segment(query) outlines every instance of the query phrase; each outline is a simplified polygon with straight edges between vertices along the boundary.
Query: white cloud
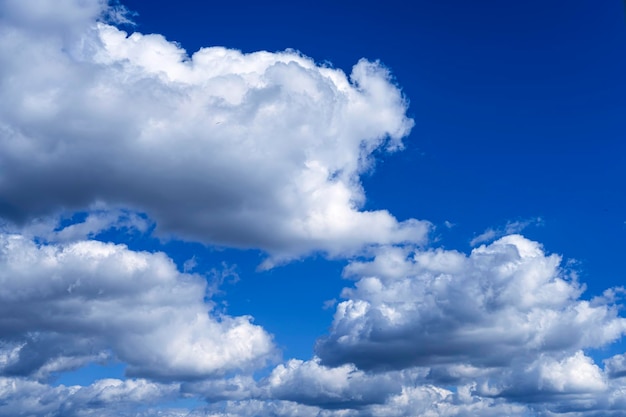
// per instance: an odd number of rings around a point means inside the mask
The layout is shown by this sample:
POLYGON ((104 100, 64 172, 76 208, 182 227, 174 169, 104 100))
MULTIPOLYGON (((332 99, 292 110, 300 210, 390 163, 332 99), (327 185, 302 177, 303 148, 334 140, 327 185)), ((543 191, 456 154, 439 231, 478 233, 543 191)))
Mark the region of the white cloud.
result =
POLYGON ((268 398, 292 401, 304 404, 329 408, 355 408, 374 403, 383 403, 390 394, 401 391, 402 380, 406 379, 401 373, 394 373, 371 375, 359 370, 352 363, 332 368, 321 365, 318 357, 308 361, 304 361, 293 359, 282 365, 277 366, 267 378, 265 382, 265 388, 269 391, 268 398))
POLYGON ((511 221, 507 222, 504 227, 497 229, 489 228, 479 235, 475 237, 470 241, 470 245, 473 247, 483 243, 486 243, 503 236, 511 234, 518 234, 531 225, 541 225, 543 221, 540 217, 525 220, 511 221))
POLYGON ((60 5, 40 0, 42 8, 27 8, 17 1, 3 3, 5 13, 0 23, 0 86, 0 163, 4 167, 0 179, 0 214, 18 220, 64 208, 85 210, 94 203, 143 211, 156 221, 158 233, 225 245, 262 248, 273 256, 264 267, 317 250, 333 256, 356 252, 369 245, 424 241, 430 224, 411 219, 399 223, 388 211, 361 211, 365 198, 358 176, 373 166, 372 151, 382 148, 392 151, 402 147, 401 139, 409 133, 413 122, 404 115, 408 105, 383 65, 362 60, 355 65, 349 79, 341 70, 322 66, 294 51, 243 53, 220 47, 203 48, 189 57, 182 48, 158 35, 127 34, 110 25, 94 22, 105 10, 103 1, 65 1, 60 5))
MULTIPOLYGON (((617 307, 595 298, 592 302, 580 299, 582 288, 560 265, 562 259, 556 255, 546 255, 540 245, 519 235, 509 235, 491 244, 474 249, 469 256, 454 251, 434 250, 412 252, 407 248, 383 248, 372 262, 354 262, 346 268, 346 275, 358 279, 354 287, 345 289, 343 295, 347 299, 338 305, 330 334, 319 341, 316 350, 325 365, 353 363, 363 370, 402 369, 417 365, 430 367, 429 379, 447 384, 479 382, 486 384, 480 391, 485 396, 531 397, 578 393, 609 392, 606 379, 601 370, 579 350, 605 346, 620 338, 626 331, 626 319, 619 316, 617 307)), ((610 362, 616 370, 619 359, 610 362)))
POLYGON ((1 347, 0 363, 4 374, 45 376, 45 372, 60 371, 77 367, 110 351, 117 358, 128 363, 128 374, 164 379, 182 379, 206 377, 237 369, 248 369, 263 365, 274 353, 271 337, 260 327, 252 324, 250 316, 232 317, 214 314, 204 300, 207 288, 206 280, 198 275, 179 273, 172 261, 162 253, 132 252, 122 245, 107 244, 95 241, 81 241, 68 244, 38 244, 20 235, 0 234, 0 334, 5 342, 1 347))
POLYGON ((586 356, 579 350, 572 356, 560 361, 556 361, 551 358, 541 362, 539 366, 539 388, 560 392, 597 392, 606 390, 607 385, 601 370, 594 364, 592 359, 586 356))
POLYGON ((526 417, 530 415, 528 408, 522 405, 510 404, 503 401, 474 396, 470 393, 472 386, 461 387, 456 394, 446 389, 431 385, 423 385, 414 387, 406 387, 400 394, 393 397, 385 404, 372 406, 369 415, 376 417, 398 417, 410 415, 417 415, 427 417, 448 417, 457 416, 498 417, 502 416, 517 417, 526 417))
MULTIPOLYGON (((64 386, 52 387, 48 385, 18 378, 8 378, 0 377, 0 416, 54 416, 75 417, 96 416, 100 417, 127 416, 139 416, 146 407, 178 396, 178 386, 174 384, 159 384, 140 379, 127 380, 123 381, 116 379, 105 379, 99 380, 88 386, 64 386)), ((157 416, 159 414, 155 413, 149 415, 157 416)))
POLYGON ((231 401, 210 407, 198 415, 209 417, 289 417, 293 416, 304 417, 359 417, 359 412, 355 410, 327 410, 314 406, 299 404, 295 402, 275 400, 276 401, 254 400, 248 400, 244 401, 231 401))
POLYGON ((605 366, 605 370, 609 377, 614 378, 619 378, 626 377, 626 353, 612 356, 604 361, 605 366))
POLYGON ((456 393, 431 385, 422 385, 413 387, 405 387, 396 395, 391 396, 384 404, 374 404, 355 409, 326 409, 311 405, 301 404, 291 401, 278 400, 268 401, 259 400, 231 401, 212 408, 221 410, 215 413, 201 414, 217 417, 244 417, 295 416, 328 417, 400 417, 417 415, 427 417, 460 417, 465 416, 488 417, 499 417, 503 416, 518 417, 527 417, 536 415, 523 405, 509 404, 502 400, 476 397, 470 394, 471 387, 463 387, 456 393))

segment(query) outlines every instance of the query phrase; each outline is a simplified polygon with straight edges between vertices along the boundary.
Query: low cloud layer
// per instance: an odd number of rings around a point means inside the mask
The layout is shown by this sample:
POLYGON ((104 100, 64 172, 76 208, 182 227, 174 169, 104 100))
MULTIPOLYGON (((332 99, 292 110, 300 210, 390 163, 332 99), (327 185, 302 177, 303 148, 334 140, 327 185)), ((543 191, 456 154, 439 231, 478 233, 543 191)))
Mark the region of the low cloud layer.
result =
POLYGON ((227 246, 261 248, 275 257, 264 266, 318 250, 334 256, 353 253, 368 245, 424 241, 430 224, 411 219, 400 223, 387 211, 359 211, 366 198, 358 176, 373 166, 372 154, 376 149, 397 150, 414 123, 405 115, 407 103, 385 67, 363 59, 355 65, 349 78, 340 70, 323 66, 294 51, 245 53, 220 47, 203 48, 189 57, 184 49, 158 35, 128 34, 111 25, 94 21, 108 10, 100 0, 68 1, 57 7, 47 6, 32 14, 17 2, 3 2, 0 24, 0 96, 0 164, 4 167, 0 181, 0 215, 17 221, 63 209, 86 209, 95 203, 141 210, 155 219, 159 233, 227 246))
MULTIPOLYGON (((607 290, 603 296, 584 301, 581 286, 562 265, 560 256, 546 254, 540 245, 519 235, 506 236, 467 255, 453 251, 411 249, 407 247, 381 247, 373 260, 349 263, 344 275, 355 280, 355 286, 345 289, 329 335, 320 339, 316 349, 319 356, 306 361, 291 359, 275 367, 266 377, 254 378, 252 373, 277 357, 271 336, 247 317, 232 317, 212 312, 206 300, 208 287, 203 276, 180 272, 165 254, 132 251, 124 246, 90 240, 42 243, 25 235, 7 232, 0 235, 1 335, 0 369, 2 380, 0 415, 11 415, 21 407, 36 416, 56 412, 64 415, 227 416, 401 416, 413 413, 431 416, 617 416, 625 410, 626 376, 623 353, 615 355, 598 364, 585 350, 607 347, 626 332, 626 319, 621 317, 616 303, 622 290, 607 290), (105 363, 112 360, 125 362, 128 375, 148 379, 100 380, 88 386, 54 387, 45 383, 56 374, 95 362, 105 363), (162 407, 163 402, 187 398, 204 399, 208 404, 190 409, 162 407)), ((101 215, 96 219, 109 219, 111 224, 127 224, 127 220, 101 215)), ((102 228, 101 221, 88 220, 84 224, 102 228)), ((67 237, 62 228, 52 236, 67 237)), ((90 228, 76 224, 83 233, 90 228)))

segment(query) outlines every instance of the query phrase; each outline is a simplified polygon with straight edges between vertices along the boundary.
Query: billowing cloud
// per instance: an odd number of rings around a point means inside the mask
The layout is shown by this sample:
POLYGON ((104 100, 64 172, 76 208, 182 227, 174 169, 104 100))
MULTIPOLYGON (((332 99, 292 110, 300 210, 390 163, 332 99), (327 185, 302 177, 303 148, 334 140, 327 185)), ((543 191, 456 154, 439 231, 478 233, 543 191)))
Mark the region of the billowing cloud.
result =
POLYGON ((114 207, 120 206, 145 212, 156 221, 158 233, 224 245, 261 248, 275 256, 265 266, 316 250, 333 255, 353 253, 368 245, 424 241, 430 224, 412 219, 400 222, 386 211, 361 211, 365 196, 358 176, 373 166, 372 153, 379 148, 393 151, 402 147, 402 138, 408 134, 414 122, 405 115, 407 103, 385 67, 376 62, 358 61, 349 78, 340 70, 321 65, 295 51, 244 53, 220 47, 203 48, 189 57, 181 47, 159 35, 128 34, 96 19, 112 12, 102 0, 66 1, 59 6, 41 0, 42 8, 27 8, 15 1, 3 1, 0 25, 0 142, 0 215, 19 221, 56 210, 84 210, 97 203, 114 207))
MULTIPOLYGON (((248 374, 213 378, 238 369, 246 371, 263 364, 275 352, 269 335, 245 317, 214 316, 205 302, 207 282, 198 275, 181 273, 165 255, 131 251, 124 246, 83 240, 60 243, 38 243, 22 235, 4 233, 0 240, 1 336, 0 367, 4 375, 0 415, 12 415, 21 405, 33 415, 137 415, 137 403, 154 403, 156 408, 141 408, 144 416, 212 415, 217 416, 400 416, 412 413, 435 416, 614 416, 624 411, 623 354, 607 359, 603 370, 581 349, 604 346, 622 335, 625 323, 611 304, 618 290, 589 301, 580 300, 582 289, 561 267, 558 255, 546 255, 540 245, 515 234, 476 249, 470 255, 440 250, 412 251, 407 248, 384 248, 371 262, 353 262, 345 269, 346 276, 357 278, 356 286, 343 292, 348 299, 339 304, 330 336, 317 345, 321 358, 304 361, 291 359, 273 369, 268 376, 257 381, 248 374), (101 380, 87 387, 53 387, 40 382, 51 374, 114 357, 127 363, 129 373, 164 382, 101 380), (191 410, 160 407, 163 400, 192 396, 206 399, 210 405, 191 410), (182 385, 165 382, 186 379, 182 385), (351 304, 361 302, 357 310, 351 304)), ((100 228, 101 222, 85 222, 100 228)))
POLYGON ((124 246, 92 241, 81 241, 64 244, 39 244, 18 234, 0 234, 0 336, 3 342, 0 348, 0 371, 6 375, 31 375, 42 379, 51 373, 76 368, 90 361, 106 359, 111 356, 128 364, 127 374, 162 379, 192 379, 217 375, 236 369, 247 370, 264 364, 274 353, 272 338, 261 328, 251 323, 251 317, 232 317, 214 313, 204 299, 207 288, 206 280, 200 275, 180 273, 172 261, 162 253, 133 252, 124 246))
POLYGON ((606 371, 611 378, 619 378, 626 377, 626 353, 624 354, 619 354, 605 360, 605 367, 606 371))
POLYGON ((266 381, 266 387, 269 391, 270 398, 292 401, 303 404, 319 406, 326 408, 356 408, 375 403, 383 403, 391 393, 400 393, 402 386, 403 375, 396 373, 370 375, 358 369, 352 364, 347 364, 332 368, 321 365, 318 357, 310 361, 304 361, 292 359, 285 364, 276 367, 266 381))
POLYGON ((617 308, 607 303, 581 300, 582 287, 560 267, 561 258, 557 255, 546 255, 540 245, 517 235, 509 235, 491 244, 474 249, 469 257, 458 252, 438 249, 411 253, 406 249, 395 248, 385 251, 372 262, 354 263, 347 267, 346 273, 358 279, 354 288, 344 290, 345 301, 338 305, 330 335, 318 342, 317 351, 323 362, 331 365, 352 362, 363 369, 402 368, 413 365, 464 363, 480 367, 497 367, 509 365, 513 359, 532 358, 543 352, 571 352, 580 349, 604 346, 620 338, 626 330, 626 319, 619 317, 617 308))
MULTIPOLYGON (((469 386, 472 399, 484 405, 496 398, 531 404, 538 415, 557 415, 563 411, 587 413, 616 409, 615 397, 624 390, 622 382, 612 383, 608 379, 622 376, 622 357, 618 355, 606 361, 606 372, 582 351, 606 346, 622 337, 626 330, 626 320, 618 314, 618 307, 614 304, 616 291, 607 291, 604 296, 588 300, 581 299, 583 288, 561 264, 561 258, 555 254, 547 255, 539 244, 518 235, 508 235, 491 244, 474 249, 469 256, 455 251, 436 250, 414 251, 407 248, 386 248, 372 261, 351 263, 345 270, 345 276, 356 279, 355 287, 344 289, 343 296, 347 299, 338 305, 330 334, 319 340, 316 349, 323 363, 330 366, 352 363, 362 369, 378 372, 390 369, 403 369, 418 365, 430 367, 427 380, 443 385, 469 386)), ((482 412, 466 411, 473 415, 499 415, 490 408, 482 412)))

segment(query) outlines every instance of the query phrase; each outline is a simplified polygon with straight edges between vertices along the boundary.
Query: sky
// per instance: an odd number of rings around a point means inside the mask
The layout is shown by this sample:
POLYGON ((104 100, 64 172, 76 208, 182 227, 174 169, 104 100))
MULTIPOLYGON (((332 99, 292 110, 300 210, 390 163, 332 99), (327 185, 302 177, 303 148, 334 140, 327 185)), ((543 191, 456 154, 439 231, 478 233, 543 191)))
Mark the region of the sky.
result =
POLYGON ((626 23, 622 1, 463 1, 309 2, 81 0, 0 0, 0 416, 274 417, 278 416, 361 417, 414 416, 607 417, 626 415, 626 322, 623 254, 626 247, 626 23))

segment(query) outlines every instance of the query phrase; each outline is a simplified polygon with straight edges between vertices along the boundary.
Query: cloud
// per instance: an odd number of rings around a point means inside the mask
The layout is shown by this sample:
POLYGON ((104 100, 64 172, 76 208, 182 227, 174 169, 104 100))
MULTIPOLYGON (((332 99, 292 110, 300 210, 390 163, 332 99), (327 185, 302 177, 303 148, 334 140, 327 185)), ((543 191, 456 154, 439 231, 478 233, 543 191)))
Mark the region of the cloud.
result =
POLYGON ((136 233, 146 234, 154 225, 144 216, 124 209, 105 209, 94 206, 87 211, 69 214, 36 218, 32 221, 18 226, 9 222, 3 221, 0 217, 0 226, 5 232, 19 234, 28 238, 50 243, 66 243, 96 238, 101 233, 114 230, 127 235, 136 233))
POLYGON ((311 405, 300 404, 296 402, 280 400, 267 401, 259 400, 229 401, 219 406, 209 407, 209 410, 216 409, 214 413, 204 411, 205 415, 224 417, 306 416, 315 417, 398 417, 412 415, 432 417, 459 417, 466 416, 489 417, 499 417, 504 415, 514 417, 527 417, 532 415, 530 409, 522 405, 509 404, 502 400, 473 397, 470 392, 471 387, 462 387, 457 393, 431 385, 423 385, 414 387, 406 387, 383 404, 372 404, 359 409, 326 409, 311 405))
POLYGON ((324 409, 363 409, 372 404, 383 404, 390 396, 401 393, 404 383, 410 383, 427 375, 427 369, 410 369, 405 371, 371 374, 358 369, 353 364, 347 364, 336 367, 328 367, 321 364, 319 358, 315 357, 307 361, 291 359, 277 366, 264 378, 256 380, 249 376, 238 375, 230 378, 187 382, 181 385, 181 393, 200 395, 210 403, 224 400, 235 401, 260 400, 269 402, 284 401, 324 409))
MULTIPOLYGON (((380 247, 374 260, 353 261, 345 268, 344 275, 355 280, 354 287, 345 289, 329 335, 319 341, 316 350, 320 356, 307 361, 291 360, 277 366, 264 380, 230 383, 232 395, 218 397, 224 400, 215 416, 274 416, 278 415, 351 416, 359 417, 420 415, 437 417, 450 416, 573 416, 588 417, 622 415, 626 406, 624 401, 623 354, 607 359, 603 370, 585 353, 585 349, 604 347, 621 337, 626 330, 626 319, 619 316, 616 301, 621 289, 607 290, 603 296, 588 300, 580 299, 584 288, 576 282, 576 274, 563 268, 560 255, 546 254, 541 245, 518 235, 511 235, 475 249, 469 255, 440 249, 418 250, 408 247, 380 247)), ((224 392, 221 388, 211 387, 204 392, 224 392)))
POLYGON ((505 226, 499 229, 489 228, 479 235, 475 237, 470 241, 470 245, 474 247, 480 244, 489 242, 497 238, 507 235, 520 233, 529 226, 534 225, 541 225, 543 221, 540 217, 518 221, 507 222, 505 226))
POLYGON ((604 362, 605 366, 605 370, 610 378, 619 378, 626 377, 626 353, 624 354, 619 354, 605 360, 604 362))
POLYGON ((19 234, 0 234, 0 332, 3 342, 0 348, 1 415, 14 415, 18 409, 37 415, 85 416, 89 415, 200 416, 401 416, 414 413, 439 417, 448 416, 617 416, 626 409, 622 354, 607 359, 602 370, 582 349, 604 346, 623 335, 626 325, 613 304, 618 289, 589 301, 579 299, 583 289, 560 267, 561 257, 546 254, 540 245, 518 235, 508 236, 466 255, 453 251, 382 247, 374 260, 350 263, 344 274, 356 280, 354 287, 344 291, 345 302, 339 303, 330 335, 316 346, 319 356, 306 361, 292 359, 275 367, 266 378, 255 379, 248 373, 274 356, 271 337, 246 317, 215 316, 203 298, 209 288, 201 276, 179 272, 166 255, 131 251, 124 246, 92 241, 41 244, 19 234), (55 387, 42 383, 54 373, 113 358, 126 362, 130 374, 154 379, 100 380, 87 387, 55 387), (163 407, 163 400, 203 397, 208 404, 192 410, 163 407))
POLYGON ((321 365, 318 357, 308 361, 304 361, 293 359, 282 365, 277 366, 266 380, 266 387, 269 391, 269 398, 292 401, 302 404, 318 406, 325 408, 358 408, 364 405, 376 403, 383 403, 390 394, 401 390, 401 383, 403 376, 398 373, 371 375, 357 369, 354 365, 348 364, 333 368, 321 365))
MULTIPOLYGON (((356 279, 355 287, 344 289, 343 296, 347 299, 338 305, 329 335, 317 341, 316 351, 324 364, 331 367, 350 362, 364 370, 405 369, 416 365, 430 367, 429 379, 442 384, 458 384, 481 382, 490 388, 476 391, 482 396, 526 398, 584 392, 609 391, 603 373, 581 350, 605 346, 620 338, 626 331, 626 319, 619 316, 617 307, 600 298, 590 301, 581 299, 582 287, 560 266, 561 258, 554 254, 547 256, 539 244, 518 235, 511 235, 473 250, 469 256, 458 252, 441 250, 413 251, 406 248, 384 248, 372 262, 353 262, 346 268, 345 275, 356 279)), ((611 362, 609 368, 619 369, 619 358, 611 362)))
POLYGON ((439 249, 422 251, 399 247, 381 248, 373 261, 353 261, 344 271, 344 275, 356 281, 354 287, 345 289, 342 296, 347 299, 338 305, 330 334, 319 341, 316 347, 322 366, 343 366, 349 362, 371 375, 385 375, 392 369, 410 369, 416 365, 428 368, 425 378, 402 382, 402 393, 390 395, 383 403, 368 406, 360 415, 405 415, 412 413, 437 416, 460 415, 490 416, 494 415, 543 416, 571 415, 588 417, 601 415, 616 416, 624 412, 623 354, 605 360, 605 369, 600 368, 582 349, 607 346, 626 332, 626 319, 619 316, 615 296, 621 289, 607 290, 603 296, 588 300, 580 299, 583 289, 575 280, 576 274, 563 269, 560 256, 546 254, 540 245, 519 235, 511 235, 473 250, 470 255, 439 249), (455 386, 455 392, 444 388, 455 386))
POLYGON ((128 34, 96 19, 110 11, 104 1, 64 1, 60 6, 41 0, 42 8, 25 8, 19 1, 4 2, 0 31, 0 80, 0 93, 4 99, 0 105, 0 214, 17 222, 59 210, 85 210, 95 204, 144 212, 156 221, 158 233, 227 246, 260 248, 274 256, 264 267, 318 250, 333 256, 358 252, 363 246, 425 241, 430 224, 413 218, 400 222, 387 211, 362 211, 365 195, 358 177, 373 166, 372 153, 377 150, 397 151, 414 123, 405 114, 408 104, 385 67, 376 62, 358 61, 349 78, 341 70, 323 66, 295 51, 243 53, 220 47, 203 48, 189 57, 181 47, 159 35, 128 34))
POLYGON ((506 416, 515 417, 526 417, 530 415, 530 410, 523 405, 509 404, 503 401, 473 396, 471 392, 472 386, 463 386, 455 393, 447 389, 431 385, 421 385, 423 386, 408 387, 404 388, 401 393, 393 397, 385 404, 371 407, 369 415, 373 417, 398 417, 410 415, 430 416, 435 417, 469 416, 492 417, 506 416))
POLYGON ((252 324, 250 316, 232 317, 211 312, 211 306, 204 301, 208 283, 200 275, 179 273, 172 260, 162 253, 133 252, 124 246, 92 241, 80 241, 67 244, 40 244, 17 234, 0 234, 0 335, 4 342, 0 349, 0 372, 5 375, 20 375, 44 378, 51 373, 76 368, 88 362, 107 357, 107 353, 128 364, 127 374, 166 380, 204 378, 238 369, 248 370, 262 365, 275 354, 272 339, 261 327, 252 324))
POLYGON ((164 385, 140 379, 131 379, 123 381, 116 379, 102 379, 88 386, 62 386, 54 387, 34 381, 30 381, 18 378, 10 378, 0 377, 0 416, 15 416, 19 415, 40 416, 58 416, 71 417, 96 416, 100 417, 152 415, 156 417, 158 413, 149 413, 143 414, 141 410, 160 401, 176 398, 178 394, 178 386, 174 384, 164 385))

